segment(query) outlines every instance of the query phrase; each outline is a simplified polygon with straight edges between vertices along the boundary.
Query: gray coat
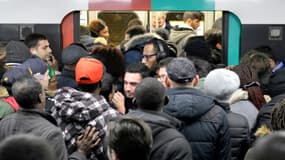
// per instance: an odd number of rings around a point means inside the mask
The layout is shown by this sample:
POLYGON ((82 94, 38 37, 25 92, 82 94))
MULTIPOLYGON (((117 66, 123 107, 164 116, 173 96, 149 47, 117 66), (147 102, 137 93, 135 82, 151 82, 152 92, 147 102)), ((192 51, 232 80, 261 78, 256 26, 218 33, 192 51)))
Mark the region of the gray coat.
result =
MULTIPOLYGON (((36 109, 20 109, 19 111, 15 113, 5 117, 4 119, 0 121, 0 141, 11 135, 22 133, 26 133, 35 135, 41 137, 47 141, 52 147, 57 158, 57 160, 68 160, 66 148, 63 138, 61 130, 56 126, 56 122, 52 117, 47 114, 36 109)), ((76 153, 69 158, 71 159, 86 159, 84 156, 77 153, 76 153)))

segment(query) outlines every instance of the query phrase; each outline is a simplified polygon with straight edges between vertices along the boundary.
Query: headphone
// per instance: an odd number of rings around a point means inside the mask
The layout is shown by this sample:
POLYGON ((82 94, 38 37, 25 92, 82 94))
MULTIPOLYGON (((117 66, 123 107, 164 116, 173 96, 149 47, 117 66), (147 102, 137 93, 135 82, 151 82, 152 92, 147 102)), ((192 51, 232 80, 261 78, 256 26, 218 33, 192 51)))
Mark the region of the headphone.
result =
POLYGON ((154 46, 155 44, 157 49, 158 49, 156 55, 157 53, 156 57, 157 61, 161 61, 160 60, 165 58, 168 57, 169 57, 169 51, 164 49, 166 48, 164 47, 167 47, 166 44, 167 43, 163 42, 164 41, 156 38, 152 41, 154 42, 154 46), (162 43, 166 43, 164 44, 162 43))

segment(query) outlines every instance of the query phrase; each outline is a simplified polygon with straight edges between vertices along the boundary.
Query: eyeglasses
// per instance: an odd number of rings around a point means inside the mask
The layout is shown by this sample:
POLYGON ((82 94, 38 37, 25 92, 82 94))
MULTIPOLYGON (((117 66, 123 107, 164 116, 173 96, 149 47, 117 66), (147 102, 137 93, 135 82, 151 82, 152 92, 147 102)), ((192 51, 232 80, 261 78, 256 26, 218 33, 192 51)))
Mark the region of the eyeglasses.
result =
POLYGON ((156 56, 158 54, 152 54, 150 55, 142 55, 142 59, 144 59, 144 58, 148 61, 152 56, 156 56))

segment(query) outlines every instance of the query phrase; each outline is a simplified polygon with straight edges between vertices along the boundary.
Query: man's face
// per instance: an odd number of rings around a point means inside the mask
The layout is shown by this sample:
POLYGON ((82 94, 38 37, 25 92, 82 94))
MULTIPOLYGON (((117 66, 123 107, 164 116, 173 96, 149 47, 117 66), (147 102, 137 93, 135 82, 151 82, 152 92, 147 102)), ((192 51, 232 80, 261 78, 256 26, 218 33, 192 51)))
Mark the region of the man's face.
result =
POLYGON ((191 20, 191 24, 190 22, 191 27, 195 30, 200 26, 200 20, 199 19, 198 19, 191 20))
POLYGON ((138 83, 139 84, 141 82, 142 78, 140 74, 141 73, 132 73, 126 72, 124 78, 124 91, 127 98, 133 98, 134 96, 135 89, 138 83))
POLYGON ((31 52, 36 55, 42 59, 46 61, 47 60, 49 59, 49 55, 50 55, 52 51, 49 45, 49 44, 48 40, 40 40, 37 45, 36 47, 32 48, 31 47, 31 52))
POLYGON ((155 28, 159 28, 163 27, 163 26, 165 23, 165 17, 161 16, 157 17, 156 16, 152 16, 152 26, 155 28))
POLYGON ((144 64, 149 68, 151 68, 149 69, 153 68, 156 63, 156 53, 154 52, 154 48, 153 44, 146 44, 144 47, 143 51, 143 55, 142 62, 144 64))
POLYGON ((166 84, 167 76, 167 72, 166 67, 160 67, 157 71, 157 80, 161 82, 164 86, 165 87, 167 88, 167 82, 166 84))

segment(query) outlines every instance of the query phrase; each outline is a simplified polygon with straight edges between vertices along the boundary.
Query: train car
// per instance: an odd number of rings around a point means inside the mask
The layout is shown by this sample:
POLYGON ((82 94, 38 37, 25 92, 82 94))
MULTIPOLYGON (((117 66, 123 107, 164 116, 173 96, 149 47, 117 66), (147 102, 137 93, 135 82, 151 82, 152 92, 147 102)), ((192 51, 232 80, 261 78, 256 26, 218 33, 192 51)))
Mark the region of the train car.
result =
POLYGON ((60 62, 60 55, 62 48, 79 39, 80 11, 111 11, 113 12, 122 11, 191 11, 195 10, 204 11, 222 11, 223 17, 223 47, 225 54, 225 62, 229 65, 233 65, 238 64, 240 56, 249 49, 262 45, 271 45, 276 44, 281 47, 277 48, 278 53, 282 55, 284 51, 282 49, 284 42, 284 27, 285 21, 283 8, 285 5, 285 1, 279 0, 273 0, 269 1, 263 0, 175 0, 106 0, 50 0, 46 1, 30 0, 23 1, 15 0, 0 0, 0 41, 6 42, 12 40, 23 40, 28 32, 37 32, 45 34, 49 40, 55 56, 60 62))

